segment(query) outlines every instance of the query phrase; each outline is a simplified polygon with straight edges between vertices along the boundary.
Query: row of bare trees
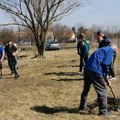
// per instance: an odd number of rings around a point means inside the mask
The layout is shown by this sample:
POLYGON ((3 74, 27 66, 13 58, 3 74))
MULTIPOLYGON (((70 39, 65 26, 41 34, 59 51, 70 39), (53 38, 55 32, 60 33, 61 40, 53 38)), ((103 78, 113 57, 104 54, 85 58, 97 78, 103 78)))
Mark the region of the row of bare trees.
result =
MULTIPOLYGON (((82 26, 80 26, 76 29, 75 27, 71 28, 69 26, 63 25, 59 23, 57 24, 52 25, 52 28, 51 26, 50 30, 53 34, 55 39, 57 39, 58 42, 66 42, 68 41, 66 36, 63 35, 64 31, 71 31, 75 33, 77 38, 77 34, 79 34, 81 32, 85 33, 86 36, 89 41, 90 39, 91 45, 92 43, 92 39, 94 44, 94 39, 96 39, 96 35, 97 31, 101 30, 104 33, 109 37, 112 38, 120 38, 120 28, 116 30, 118 31, 114 32, 111 30, 110 29, 106 30, 100 29, 99 27, 93 28, 86 28, 82 26)), ((5 28, 3 29, 1 29, 0 32, 0 41, 3 45, 4 44, 9 41, 11 41, 15 42, 19 41, 23 39, 25 39, 30 40, 34 45, 35 40, 34 42, 34 36, 30 30, 31 29, 25 28, 20 29, 19 27, 17 31, 16 29, 16 31, 10 28, 11 29, 5 28)))
POLYGON ((17 36, 16 32, 11 29, 2 29, 0 32, 0 43, 4 45, 10 41, 15 42, 16 42, 17 38, 17 36))

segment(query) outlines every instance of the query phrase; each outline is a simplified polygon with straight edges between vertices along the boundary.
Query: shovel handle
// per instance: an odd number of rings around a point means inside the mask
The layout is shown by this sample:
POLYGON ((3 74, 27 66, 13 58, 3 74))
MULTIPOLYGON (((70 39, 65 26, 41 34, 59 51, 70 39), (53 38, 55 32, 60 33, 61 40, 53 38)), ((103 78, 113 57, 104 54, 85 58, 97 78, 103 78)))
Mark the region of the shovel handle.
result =
POLYGON ((109 86, 110 89, 113 95, 113 96, 115 100, 115 95, 113 91, 111 86, 109 86))

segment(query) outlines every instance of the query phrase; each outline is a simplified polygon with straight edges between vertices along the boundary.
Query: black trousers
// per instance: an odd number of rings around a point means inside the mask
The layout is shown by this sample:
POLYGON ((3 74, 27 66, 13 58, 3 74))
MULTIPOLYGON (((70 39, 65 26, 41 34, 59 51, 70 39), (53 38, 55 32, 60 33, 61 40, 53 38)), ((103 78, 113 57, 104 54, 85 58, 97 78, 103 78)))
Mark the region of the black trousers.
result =
POLYGON ((117 54, 115 51, 113 58, 113 60, 110 66, 110 74, 112 77, 116 77, 115 76, 114 64, 117 54))
POLYGON ((82 72, 83 68, 83 67, 85 63, 88 58, 88 54, 87 54, 83 57, 84 56, 80 56, 80 72, 82 72))
POLYGON ((11 71, 11 72, 15 74, 16 77, 18 74, 17 70, 17 66, 15 65, 17 65, 17 61, 15 57, 15 56, 11 57, 8 57, 8 64, 11 71))
POLYGON ((85 70, 84 73, 84 84, 83 91, 81 95, 80 106, 80 108, 82 108, 86 107, 86 102, 88 93, 90 89, 91 84, 93 84, 94 87, 97 94, 98 101, 99 111, 100 114, 105 114, 107 111, 107 91, 105 85, 105 81, 103 77, 103 76, 100 75, 90 70, 85 70))

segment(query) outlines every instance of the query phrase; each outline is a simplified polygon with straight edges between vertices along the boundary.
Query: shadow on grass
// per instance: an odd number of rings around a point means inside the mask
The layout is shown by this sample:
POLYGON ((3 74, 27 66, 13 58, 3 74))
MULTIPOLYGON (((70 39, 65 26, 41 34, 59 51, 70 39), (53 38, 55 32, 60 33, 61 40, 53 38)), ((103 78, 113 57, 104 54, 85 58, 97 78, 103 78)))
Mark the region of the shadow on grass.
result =
POLYGON ((14 76, 10 76, 4 75, 1 77, 0 76, 0 80, 6 80, 15 79, 14 76))
POLYGON ((30 109, 37 112, 46 114, 50 114, 61 113, 68 113, 81 114, 89 114, 91 113, 85 112, 79 112, 78 108, 70 108, 72 109, 65 107, 56 107, 52 108, 47 106, 36 106, 32 108, 30 108, 30 109))
MULTIPOLYGON (((41 106, 35 106, 31 108, 30 109, 36 112, 41 113, 48 114, 63 113, 71 113, 75 114, 88 115, 92 115, 90 114, 94 115, 98 115, 97 114, 96 112, 98 112, 93 110, 97 107, 98 107, 97 99, 95 99, 94 103, 87 105, 87 108, 84 110, 80 110, 79 112, 78 108, 69 108, 62 106, 64 107, 49 107, 45 105, 41 106)), ((108 110, 111 111, 111 110, 114 111, 118 112, 115 106, 114 107, 114 103, 113 98, 109 97, 107 98, 108 100, 108 110)), ((118 109, 120 104, 117 103, 120 103, 120 99, 116 99, 117 105, 117 107, 118 109)))
POLYGON ((83 75, 83 73, 71 72, 63 72, 55 73, 57 72, 53 72, 49 73, 45 73, 45 75, 51 75, 64 76, 70 76, 83 75))
POLYGON ((55 81, 63 81, 67 82, 72 81, 78 81, 85 80, 83 78, 75 79, 70 79, 72 78, 68 79, 70 78, 66 78, 64 79, 60 79, 55 81))
POLYGON ((79 65, 65 65, 61 66, 54 66, 59 68, 68 67, 79 67, 79 65))

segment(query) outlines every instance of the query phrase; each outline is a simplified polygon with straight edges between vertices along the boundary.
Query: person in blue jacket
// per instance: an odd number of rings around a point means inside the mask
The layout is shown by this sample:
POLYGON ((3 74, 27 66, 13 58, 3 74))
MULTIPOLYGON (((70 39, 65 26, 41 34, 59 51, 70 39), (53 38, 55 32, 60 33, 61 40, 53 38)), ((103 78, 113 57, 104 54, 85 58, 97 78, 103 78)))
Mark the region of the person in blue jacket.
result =
MULTIPOLYGON (((107 39, 111 39, 106 36, 100 31, 98 31, 97 34, 97 39, 99 46, 99 48, 104 47, 104 43, 105 44, 107 39)), ((113 60, 110 67, 110 74, 108 75, 109 77, 109 79, 114 80, 115 78, 114 64, 117 54, 116 49, 117 47, 113 49, 114 51, 113 60)))
POLYGON ((107 79, 107 74, 109 74, 109 68, 112 61, 114 52, 111 46, 110 45, 109 38, 108 41, 106 40, 107 41, 106 44, 104 42, 104 46, 101 48, 100 48, 93 52, 93 53, 88 59, 86 62, 86 64, 84 70, 84 84, 83 91, 81 95, 81 99, 80 103, 79 110, 83 110, 86 109, 86 102, 88 93, 90 89, 91 84, 93 84, 94 87, 97 94, 98 100, 99 111, 99 115, 106 115, 108 113, 107 108, 107 102, 106 83, 109 86, 111 86, 111 82, 107 79))
POLYGON ((83 68, 83 66, 84 66, 87 59, 88 59, 90 48, 90 46, 87 40, 86 39, 85 35, 82 33, 81 32, 78 36, 77 52, 79 56, 80 54, 80 70, 78 71, 82 72, 83 68))
POLYGON ((5 54, 4 48, 1 46, 0 47, 0 78, 1 78, 3 73, 2 72, 3 67, 2 64, 5 54))

